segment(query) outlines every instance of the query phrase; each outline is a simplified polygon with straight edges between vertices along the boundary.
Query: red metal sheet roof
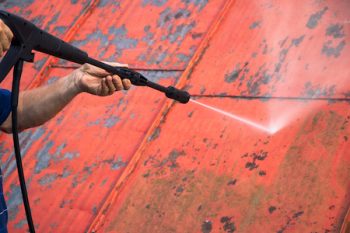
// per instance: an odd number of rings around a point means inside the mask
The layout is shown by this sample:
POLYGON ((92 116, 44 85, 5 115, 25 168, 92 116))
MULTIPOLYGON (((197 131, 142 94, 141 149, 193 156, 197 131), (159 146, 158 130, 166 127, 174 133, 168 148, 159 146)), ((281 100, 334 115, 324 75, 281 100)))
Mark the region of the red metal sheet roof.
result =
MULTIPOLYGON (((115 201, 110 203, 102 223, 96 226, 97 232, 139 232, 140 228, 148 232, 232 232, 234 228, 238 232, 310 232, 322 232, 326 230, 338 229, 349 205, 349 169, 348 143, 343 137, 349 134, 349 129, 342 129, 349 115, 348 104, 327 104, 308 117, 302 117, 275 135, 267 135, 219 115, 189 104, 188 106, 176 105, 167 114, 165 122, 161 124, 161 135, 147 145, 137 166, 115 201)), ((205 99, 201 101, 224 108, 237 109, 238 114, 260 115, 267 107, 268 103, 259 101, 233 100, 215 100, 205 99)))
MULTIPOLYGON (((272 136, 192 103, 186 105, 174 104, 155 91, 140 87, 104 99, 81 94, 55 118, 43 126, 22 133, 21 140, 29 195, 38 232, 294 232, 339 232, 350 204, 350 181, 349 130, 348 123, 350 119, 349 104, 336 98, 349 98, 349 86, 346 82, 350 74, 348 64, 350 23, 349 2, 345 0, 317 1, 170 0, 166 1, 137 0, 133 1, 44 1, 4 2, 1 7, 30 18, 39 25, 85 50, 92 56, 105 60, 116 60, 145 71, 146 76, 165 85, 176 84, 199 96, 198 101, 264 125, 278 124, 281 130, 272 136), (242 95, 247 97, 272 95, 273 99, 236 99, 242 95), (301 100, 305 98, 321 98, 325 100, 301 100)), ((10 216, 10 232, 23 232, 26 224, 13 158, 10 136, 1 135, 0 149, 10 216)), ((26 66, 22 88, 33 87, 52 82, 72 71, 71 64, 41 55, 36 64, 26 66)), ((9 78, 4 87, 9 87, 9 78)))
POLYGON ((347 57, 350 53, 350 47, 346 45, 350 28, 348 18, 349 1, 331 1, 315 3, 314 1, 285 1, 281 2, 273 1, 236 1, 210 43, 201 61, 196 68, 188 85, 193 93, 212 95, 248 95, 258 96, 265 95, 269 96, 320 97, 348 97, 349 87, 346 83, 350 74, 347 57), (214 64, 217 69, 207 69, 214 64), (212 77, 203 79, 203 74, 212 77))

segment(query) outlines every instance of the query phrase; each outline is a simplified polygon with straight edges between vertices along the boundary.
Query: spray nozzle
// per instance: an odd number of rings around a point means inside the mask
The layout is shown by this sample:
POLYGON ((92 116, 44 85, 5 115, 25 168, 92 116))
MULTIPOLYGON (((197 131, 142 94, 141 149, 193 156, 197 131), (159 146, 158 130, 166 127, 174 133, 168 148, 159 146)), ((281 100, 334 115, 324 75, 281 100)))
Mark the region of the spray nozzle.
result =
POLYGON ((188 92, 180 90, 174 87, 170 86, 167 89, 166 93, 165 93, 167 97, 178 101, 181 103, 185 104, 189 102, 191 96, 190 95, 188 92))

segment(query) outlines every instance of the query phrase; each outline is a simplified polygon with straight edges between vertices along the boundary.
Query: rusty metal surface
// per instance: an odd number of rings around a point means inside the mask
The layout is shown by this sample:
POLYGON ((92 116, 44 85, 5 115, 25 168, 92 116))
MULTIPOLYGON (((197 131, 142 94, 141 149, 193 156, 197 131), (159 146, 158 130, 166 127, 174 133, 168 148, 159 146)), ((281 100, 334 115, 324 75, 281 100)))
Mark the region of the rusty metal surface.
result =
POLYGON ((87 21, 81 28, 73 40, 73 44, 90 52, 89 55, 105 60, 119 60, 129 64, 134 67, 152 69, 185 69, 187 64, 216 15, 225 1, 221 0, 211 1, 183 1, 179 0, 167 1, 161 1, 135 0, 133 1, 118 1, 118 3, 111 1, 105 1, 97 7, 87 21))
MULTIPOLYGON (((209 112, 192 104, 185 106, 177 105, 172 108, 160 126, 161 130, 159 137, 152 141, 143 152, 142 159, 106 216, 102 229, 96 232, 139 232, 140 226, 147 232, 328 232, 338 232, 350 203, 349 196, 350 159, 348 154, 349 116, 348 104, 332 104, 291 102, 295 105, 322 105, 315 112, 307 117, 301 117, 277 134, 270 136, 214 113, 209 112)), ((205 103, 212 104, 225 109, 236 109, 239 115, 257 116, 255 120, 265 120, 264 114, 270 102, 240 100, 200 99, 205 103)))
MULTIPOLYGON (((350 76, 349 62, 349 0, 322 1, 166 0, 137 0, 132 1, 10 1, 0 4, 5 8, 37 20, 38 24, 87 51, 91 56, 110 61, 119 61, 140 69, 150 69, 145 76, 166 85, 177 84, 180 88, 184 86, 202 102, 263 124, 281 123, 281 130, 271 136, 191 103, 187 105, 173 104, 157 92, 144 88, 133 88, 130 92, 104 98, 81 95, 51 121, 43 126, 23 133, 21 139, 26 174, 34 218, 39 232, 203 232, 339 232, 350 205, 349 103, 334 98, 349 98, 350 85, 346 82, 350 76), (235 95, 286 97, 295 99, 234 99, 235 95), (325 100, 296 100, 300 97, 325 98, 325 100)), ((0 150, 10 215, 10 232, 22 232, 26 225, 13 159, 10 136, 1 135, 0 150)), ((41 64, 37 70, 28 64, 22 88, 33 87, 52 82, 72 71, 71 64, 42 56, 35 65, 41 64)))
MULTIPOLYGON (((166 97, 148 88, 136 88, 126 93, 120 93, 115 96, 102 99, 86 95, 80 96, 54 119, 43 126, 23 133, 21 139, 26 174, 34 218, 39 232, 84 232, 89 227, 126 166, 134 154, 164 103, 166 97)), ((215 17, 224 1, 217 1, 209 3, 205 1, 179 1, 166 2, 148 1, 90 1, 65 3, 61 2, 57 11, 70 15, 70 11, 80 14, 80 6, 84 4, 90 9, 83 12, 77 22, 65 15, 65 21, 73 24, 73 33, 71 27, 62 36, 77 46, 88 51, 91 56, 113 61, 117 60, 140 69, 146 68, 150 71, 143 71, 147 77, 164 85, 174 85, 215 17), (80 19, 88 13, 88 17, 81 23, 80 19)), ((11 232, 22 232, 26 225, 14 164, 10 138, 2 134, 1 152, 6 179, 4 187, 9 206, 11 232)), ((52 82, 72 71, 72 65, 52 59, 45 63, 41 72, 29 86, 33 87, 52 82)), ((27 5, 36 8, 35 4, 47 4, 36 1, 27 5)), ((50 18, 49 12, 37 10, 50 18)), ((52 21, 49 28, 54 28, 57 23, 52 21)), ((43 9, 51 9, 48 5, 43 9)))
POLYGON ((211 95, 228 95, 308 97, 348 97, 350 89, 347 84, 350 74, 348 59, 350 52, 349 42, 350 34, 349 12, 350 2, 345 0, 333 1, 237 1, 205 51, 203 51, 203 58, 196 68, 188 85, 193 93, 211 95), (216 69, 207 69, 213 65, 216 69), (204 75, 213 78, 203 78, 204 75))
POLYGON ((298 1, 234 1, 225 17, 208 40, 190 63, 181 79, 192 93, 205 96, 198 100, 246 118, 265 124, 287 117, 289 122, 275 135, 269 136, 232 120, 194 105, 166 105, 152 132, 160 132, 157 138, 144 144, 137 153, 139 160, 134 160, 129 176, 125 176, 126 184, 115 187, 115 192, 108 201, 90 230, 98 232, 139 232, 142 226, 143 232, 339 232, 350 204, 350 162, 348 141, 350 112, 348 102, 339 101, 334 98, 347 98, 349 69, 346 57, 349 57, 348 37, 348 1, 310 1, 302 3, 298 1), (234 100, 230 95, 286 97, 288 99, 234 100), (326 98, 321 101, 314 100, 304 101, 304 98, 326 98))
MULTIPOLYGON (((26 175, 28 181, 28 190, 32 201, 33 215, 38 225, 38 231, 57 232, 82 232, 89 226, 104 200, 110 191, 125 166, 144 136, 144 132, 151 123, 159 107, 164 101, 164 97, 151 89, 134 89, 126 94, 120 94, 110 97, 100 99, 89 95, 82 95, 77 98, 61 113, 48 123, 29 134, 25 133, 22 137, 25 141, 22 145, 26 175)), ((27 226, 23 223, 25 218, 22 208, 17 181, 17 176, 14 172, 14 160, 4 162, 4 172, 7 177, 4 187, 8 191, 7 195, 10 211, 11 229, 15 230, 27 226)), ((179 72, 149 72, 148 75, 157 76, 159 82, 168 85, 174 84, 179 72)), ((64 76, 70 70, 62 69, 54 69, 51 73, 52 78, 64 76)), ((11 139, 5 148, 11 152, 11 139)))

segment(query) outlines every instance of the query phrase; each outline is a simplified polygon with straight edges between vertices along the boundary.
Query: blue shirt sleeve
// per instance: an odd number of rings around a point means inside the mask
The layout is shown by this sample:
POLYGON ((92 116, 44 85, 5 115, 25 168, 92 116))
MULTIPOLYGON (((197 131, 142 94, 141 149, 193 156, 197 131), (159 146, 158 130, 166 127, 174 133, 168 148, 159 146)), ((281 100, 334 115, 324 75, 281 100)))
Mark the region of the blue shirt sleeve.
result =
POLYGON ((0 125, 6 120, 9 115, 11 111, 11 92, 8 91, 3 89, 0 89, 0 125))

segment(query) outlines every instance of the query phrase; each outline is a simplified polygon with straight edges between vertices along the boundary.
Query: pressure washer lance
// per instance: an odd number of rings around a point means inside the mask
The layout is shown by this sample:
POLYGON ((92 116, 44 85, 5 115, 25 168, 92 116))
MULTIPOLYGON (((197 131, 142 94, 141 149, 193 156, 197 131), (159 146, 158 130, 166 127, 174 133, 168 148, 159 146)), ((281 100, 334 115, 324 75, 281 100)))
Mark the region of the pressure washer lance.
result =
POLYGON ((30 22, 16 15, 0 10, 0 17, 11 30, 14 35, 10 48, 0 63, 0 84, 14 66, 14 70, 12 92, 11 102, 12 110, 12 126, 14 147, 22 196, 30 232, 35 233, 34 223, 32 219, 31 211, 27 192, 23 170, 18 137, 17 120, 17 111, 20 80, 24 61, 29 62, 34 62, 34 53, 31 51, 37 51, 79 64, 83 64, 87 63, 98 67, 118 76, 122 79, 130 79, 131 83, 136 86, 147 86, 164 93, 168 98, 173 99, 185 104, 189 102, 190 98, 190 94, 171 86, 165 87, 150 81, 141 74, 130 69, 122 67, 114 67, 89 57, 87 53, 65 42, 43 30, 40 29, 30 22))

